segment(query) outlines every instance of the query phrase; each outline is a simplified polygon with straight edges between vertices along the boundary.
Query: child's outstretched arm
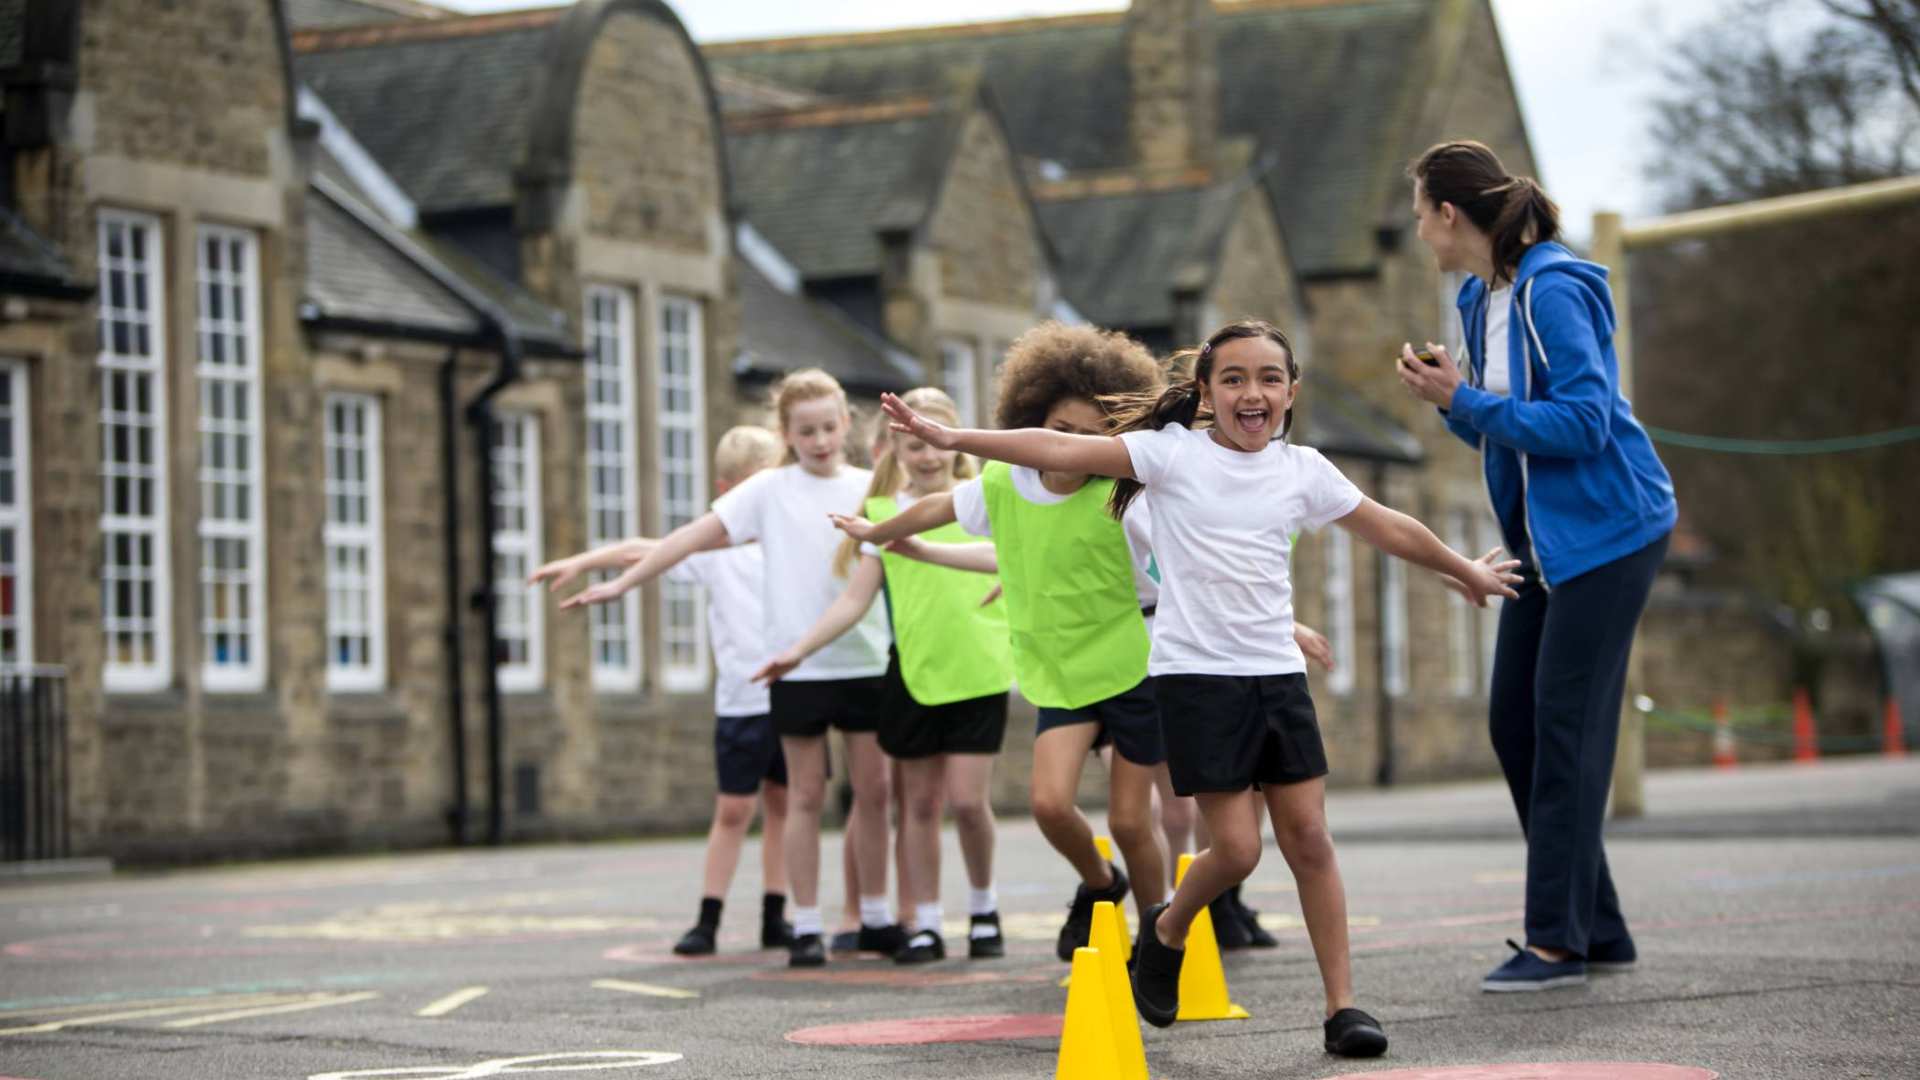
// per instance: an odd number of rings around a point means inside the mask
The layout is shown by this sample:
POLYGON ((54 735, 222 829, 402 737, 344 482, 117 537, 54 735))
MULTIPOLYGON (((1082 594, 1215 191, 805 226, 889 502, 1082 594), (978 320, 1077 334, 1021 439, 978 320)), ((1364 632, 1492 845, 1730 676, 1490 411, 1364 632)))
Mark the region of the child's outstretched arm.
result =
POLYGON ((557 591, 583 574, 596 571, 625 569, 640 560, 660 542, 643 536, 617 541, 568 557, 548 562, 534 571, 527 579, 528 586, 546 582, 550 592, 557 591))
POLYGON ((829 517, 834 525, 858 541, 883 547, 895 541, 957 521, 951 492, 941 492, 918 499, 905 510, 881 523, 874 523, 860 516, 830 513, 829 517))
POLYGON ((997 550, 990 541, 964 544, 932 543, 913 536, 886 544, 887 551, 934 565, 982 574, 998 574, 997 550))
POLYGON ((709 512, 659 540, 647 554, 612 580, 591 587, 573 595, 559 604, 562 610, 616 599, 631 589, 644 585, 695 552, 729 546, 731 541, 724 525, 716 514, 709 512))
POLYGON ((851 574, 848 585, 799 641, 777 654, 751 676, 753 681, 767 685, 785 676, 812 654, 847 632, 867 613, 879 591, 883 576, 881 560, 871 556, 863 556, 851 574))
POLYGON ((1381 505, 1369 498, 1364 498, 1356 509, 1337 520, 1337 524, 1381 551, 1454 579, 1466 587, 1468 598, 1477 606, 1483 606, 1490 596, 1518 597, 1512 587, 1522 579, 1512 572, 1518 563, 1512 560, 1492 565, 1468 559, 1447 547, 1423 524, 1408 515, 1381 505))
POLYGON ((981 457, 1053 472, 1091 474, 1126 479, 1135 479, 1129 453, 1120 439, 1112 436, 1079 435, 1039 428, 1004 430, 949 428, 920 415, 893 394, 882 394, 881 406, 888 413, 892 430, 909 433, 938 448, 955 449, 981 457))

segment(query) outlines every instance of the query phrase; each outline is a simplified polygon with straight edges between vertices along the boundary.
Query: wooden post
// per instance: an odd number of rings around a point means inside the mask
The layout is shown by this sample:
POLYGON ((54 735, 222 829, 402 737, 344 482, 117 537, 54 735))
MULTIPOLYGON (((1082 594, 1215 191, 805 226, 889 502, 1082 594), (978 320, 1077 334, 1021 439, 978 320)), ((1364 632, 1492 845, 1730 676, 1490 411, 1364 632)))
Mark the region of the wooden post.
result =
MULTIPOLYGON (((1630 657, 1612 780, 1611 815, 1616 818, 1636 818, 1645 815, 1644 767, 1645 757, 1644 717, 1634 703, 1643 690, 1641 649, 1635 648, 1630 657)), ((1620 213, 1603 212, 1593 215, 1592 258, 1608 268, 1616 321, 1613 342, 1619 368, 1620 393, 1631 400, 1632 354, 1630 335, 1630 279, 1624 244, 1625 232, 1620 213)))

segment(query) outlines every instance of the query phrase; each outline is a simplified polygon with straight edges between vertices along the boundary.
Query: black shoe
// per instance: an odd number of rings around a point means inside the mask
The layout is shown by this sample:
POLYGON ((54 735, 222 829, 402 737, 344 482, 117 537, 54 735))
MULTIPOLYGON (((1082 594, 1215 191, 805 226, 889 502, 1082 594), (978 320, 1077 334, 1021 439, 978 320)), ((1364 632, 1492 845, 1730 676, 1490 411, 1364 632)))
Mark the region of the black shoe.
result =
POLYGON ((1324 1022, 1325 1049, 1330 1053, 1345 1057, 1360 1058, 1380 1056, 1388 1049, 1388 1040, 1378 1021, 1359 1009, 1345 1007, 1324 1022))
POLYGON ((716 950, 716 927, 698 924, 684 934, 673 947, 673 953, 682 956, 701 956, 714 954, 716 950))
POLYGON ((763 920, 760 942, 763 949, 789 947, 793 942, 794 936, 792 924, 783 919, 763 920))
POLYGON ((1250 934, 1230 891, 1220 895, 1210 902, 1208 909, 1217 945, 1223 951, 1243 950, 1251 944, 1250 934))
POLYGON ((1233 904, 1247 930, 1250 947, 1261 949, 1277 948, 1280 942, 1260 924, 1258 913, 1246 905, 1240 895, 1240 888, 1236 886, 1231 892, 1233 904))
POLYGON ((1057 957, 1064 962, 1071 963, 1075 949, 1088 945, 1094 904, 1105 899, 1119 905, 1128 896, 1129 886, 1127 876, 1116 866, 1109 864, 1113 882, 1104 890, 1089 889, 1084 883, 1077 888, 1075 896, 1070 905, 1069 915, 1059 934, 1056 950, 1057 957))
POLYGON ((907 945, 908 937, 906 933, 897 923, 881 927, 870 927, 864 926, 858 931, 857 946, 858 951, 881 953, 890 956, 894 955, 907 945))
POLYGON ((804 934, 795 936, 790 944, 789 967, 821 967, 827 963, 827 954, 820 934, 804 934))
POLYGON ((1632 970, 1637 962, 1637 950, 1631 936, 1603 944, 1595 943, 1590 945, 1586 958, 1588 971, 1594 974, 1619 973, 1632 970))
POLYGON ((946 952, 943 939, 938 932, 931 930, 921 930, 915 932, 903 947, 893 954, 894 961, 898 964, 920 964, 946 959, 946 952))
POLYGON ((1005 956, 1005 940, 1002 934, 998 913, 971 916, 968 948, 970 959, 998 958, 1005 956), (982 933, 982 927, 991 930, 990 934, 982 933))
POLYGON ((1133 993, 1138 1011, 1148 1023, 1161 1028, 1171 1026, 1177 1018, 1180 976, 1185 950, 1170 949, 1159 940, 1156 928, 1158 919, 1168 906, 1165 902, 1151 907, 1143 917, 1134 950, 1133 993))
POLYGON ((832 937, 830 947, 833 952, 851 952, 858 951, 862 932, 855 930, 837 931, 832 937))

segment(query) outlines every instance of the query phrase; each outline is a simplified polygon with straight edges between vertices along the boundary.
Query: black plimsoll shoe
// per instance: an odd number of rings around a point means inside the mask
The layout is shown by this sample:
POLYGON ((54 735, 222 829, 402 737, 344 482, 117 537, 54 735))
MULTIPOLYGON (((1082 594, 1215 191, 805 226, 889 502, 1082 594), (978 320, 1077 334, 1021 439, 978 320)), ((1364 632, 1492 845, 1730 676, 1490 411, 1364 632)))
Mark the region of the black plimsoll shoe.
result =
POLYGON ((824 966, 827 962, 827 954, 820 934, 802 934, 794 937, 789 947, 789 967, 799 968, 824 966))
POLYGON ((842 930, 833 934, 830 947, 833 952, 853 952, 859 950, 861 934, 859 930, 842 930))
POLYGON ((1208 909, 1217 945, 1223 951, 1243 950, 1251 945, 1249 929, 1229 891, 1222 894, 1209 903, 1208 909))
POLYGON ((1057 957, 1064 962, 1071 963, 1075 949, 1088 945, 1090 937, 1092 913, 1095 903, 1103 900, 1113 902, 1117 905, 1123 902, 1129 891, 1129 881, 1120 868, 1109 863, 1112 880, 1107 889, 1097 890, 1088 888, 1084 883, 1077 887, 1075 896, 1070 904, 1069 915, 1059 934, 1056 950, 1057 957))
POLYGON ((760 940, 762 949, 788 947, 792 944, 794 937, 792 924, 784 919, 763 920, 760 940))
POLYGON ((1001 930, 998 913, 994 912, 982 915, 973 915, 970 920, 968 954, 970 959, 998 958, 1005 956, 1005 940, 1001 930))
POLYGON ((716 950, 716 927, 698 924, 683 934, 673 947, 674 954, 682 956, 701 956, 714 954, 716 950))
POLYGON ((1137 1009, 1144 1020, 1157 1027, 1164 1028, 1172 1025, 1177 1017, 1179 1005, 1179 981, 1185 950, 1170 949, 1160 941, 1157 932, 1157 921, 1168 905, 1164 902, 1151 907, 1144 916, 1134 949, 1132 987, 1137 1009))
POLYGON ((858 933, 857 949, 862 952, 874 952, 892 956, 906 946, 908 939, 906 932, 897 923, 879 927, 862 926, 858 933))
POLYGON ((1330 1053, 1345 1057, 1357 1058, 1378 1057, 1388 1049, 1388 1040, 1379 1022, 1368 1014, 1356 1008, 1345 1008, 1338 1011, 1324 1022, 1325 1049, 1330 1053))
POLYGON ((1258 913, 1245 904, 1241 897, 1240 887, 1236 886, 1230 893, 1233 903, 1247 929, 1250 947, 1261 949, 1277 948, 1280 942, 1260 924, 1258 913))
POLYGON ((903 947, 893 954, 894 961, 898 964, 916 964, 927 963, 946 959, 946 952, 943 939, 938 932, 931 930, 919 930, 914 933, 903 947))

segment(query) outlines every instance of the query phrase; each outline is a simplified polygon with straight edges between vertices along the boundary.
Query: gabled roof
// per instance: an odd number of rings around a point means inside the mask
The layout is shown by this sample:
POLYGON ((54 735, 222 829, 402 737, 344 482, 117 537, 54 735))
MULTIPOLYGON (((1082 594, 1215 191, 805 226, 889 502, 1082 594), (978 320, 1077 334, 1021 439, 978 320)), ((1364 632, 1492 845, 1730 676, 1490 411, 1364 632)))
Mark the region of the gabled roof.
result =
POLYGON ((736 376, 771 379, 790 371, 808 367, 823 368, 851 390, 870 393, 882 391, 902 392, 925 381, 924 368, 910 353, 856 323, 831 305, 779 287, 747 259, 734 259, 741 299, 740 353, 735 362, 736 376))
POLYGON ((45 296, 64 299, 81 299, 93 294, 93 284, 76 276, 71 266, 60 252, 10 209, 0 207, 0 291, 45 296))
POLYGON ((1223 239, 1248 188, 1238 177, 1222 180, 1209 177, 1204 181, 1171 187, 1064 199, 1041 198, 1036 207, 1043 227, 1057 253, 1061 290, 1076 309, 1095 324, 1117 328, 1169 327, 1175 319, 1175 291, 1204 289, 1213 279, 1223 239))
POLYGON ((727 141, 736 205, 744 216, 810 280, 874 275, 880 271, 882 232, 915 229, 931 214, 957 139, 962 110, 922 95, 868 102, 740 114, 729 119, 727 141))
MULTIPOLYGON (((1364 271, 1375 266, 1382 184, 1398 182, 1397 156, 1415 61, 1435 0, 1248 0, 1218 5, 1215 16, 1221 91, 1221 136, 1247 136, 1279 152, 1279 163, 1269 176, 1282 224, 1297 262, 1308 276, 1364 271)), ((978 67, 1004 107, 1006 123, 1015 151, 1028 159, 1051 160, 1073 170, 1116 168, 1128 163, 1128 77, 1123 12, 863 34, 715 44, 705 50, 714 68, 829 96, 861 98, 913 92, 931 86, 955 68, 978 67)))
POLYGON ((417 19, 441 18, 454 14, 449 10, 415 0, 281 0, 290 26, 294 31, 417 19))
POLYGON ((515 197, 513 173, 525 146, 550 37, 566 9, 546 9, 489 16, 393 22, 331 31, 305 31, 294 35, 296 71, 425 213, 512 204, 515 197))

